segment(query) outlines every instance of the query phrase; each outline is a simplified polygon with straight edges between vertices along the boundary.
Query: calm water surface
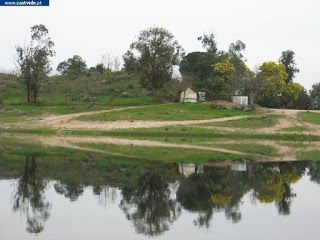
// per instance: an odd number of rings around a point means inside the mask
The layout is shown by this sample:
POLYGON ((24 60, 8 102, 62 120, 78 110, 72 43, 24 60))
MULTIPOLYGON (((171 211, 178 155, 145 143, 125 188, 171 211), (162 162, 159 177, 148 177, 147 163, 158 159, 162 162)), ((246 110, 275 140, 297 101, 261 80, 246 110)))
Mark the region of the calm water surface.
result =
POLYGON ((320 207, 320 162, 314 161, 292 162, 254 163, 246 162, 220 165, 215 167, 191 164, 165 163, 137 160, 127 161, 113 157, 109 159, 89 154, 81 156, 47 155, 18 153, 20 154, 3 154, 0 158, 0 240, 33 239, 189 239, 319 239, 320 207))

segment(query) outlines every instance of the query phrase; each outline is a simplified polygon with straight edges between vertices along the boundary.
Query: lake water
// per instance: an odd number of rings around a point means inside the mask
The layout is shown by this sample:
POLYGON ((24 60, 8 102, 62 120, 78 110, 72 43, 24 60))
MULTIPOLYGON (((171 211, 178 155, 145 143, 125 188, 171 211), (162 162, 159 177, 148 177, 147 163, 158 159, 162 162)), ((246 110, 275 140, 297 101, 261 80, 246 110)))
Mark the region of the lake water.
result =
POLYGON ((320 162, 315 161, 256 163, 247 161, 218 163, 207 166, 194 164, 168 163, 153 161, 124 159, 120 157, 86 153, 50 153, 49 149, 41 152, 35 150, 31 153, 3 151, 0 155, 0 240, 33 239, 185 239, 319 239, 320 207, 320 162))

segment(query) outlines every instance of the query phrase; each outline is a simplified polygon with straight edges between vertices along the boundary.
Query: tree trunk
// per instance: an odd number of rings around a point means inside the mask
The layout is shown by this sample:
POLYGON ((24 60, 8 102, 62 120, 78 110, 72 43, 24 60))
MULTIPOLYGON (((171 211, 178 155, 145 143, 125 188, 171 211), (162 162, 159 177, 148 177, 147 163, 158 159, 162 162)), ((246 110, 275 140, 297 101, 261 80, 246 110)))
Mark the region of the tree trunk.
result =
POLYGON ((64 102, 66 106, 67 103, 67 93, 65 91, 65 97, 64 102))
POLYGON ((30 103, 30 87, 27 87, 27 103, 30 103))
POLYGON ((35 104, 37 101, 37 91, 35 88, 33 94, 33 100, 35 104))
POLYGON ((153 98, 156 98, 157 96, 157 92, 155 87, 153 86, 152 85, 152 90, 153 98))
POLYGON ((185 101, 186 91, 185 89, 184 94, 182 104, 185 104, 185 101))
POLYGON ((253 107, 254 107, 255 93, 251 92, 250 93, 250 106, 253 107))

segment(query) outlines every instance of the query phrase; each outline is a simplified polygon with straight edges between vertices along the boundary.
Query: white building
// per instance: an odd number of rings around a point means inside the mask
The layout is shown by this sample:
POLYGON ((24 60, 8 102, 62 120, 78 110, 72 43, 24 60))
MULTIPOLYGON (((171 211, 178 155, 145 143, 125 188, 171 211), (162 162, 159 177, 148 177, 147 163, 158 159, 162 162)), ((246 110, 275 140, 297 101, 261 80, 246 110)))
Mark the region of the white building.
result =
POLYGON ((191 174, 196 173, 204 173, 204 167, 203 165, 189 164, 179 163, 179 172, 185 176, 185 177, 189 177, 191 174))
POLYGON ((234 171, 246 171, 246 164, 244 163, 235 163, 231 165, 231 170, 234 171))
POLYGON ((241 105, 243 106, 247 106, 248 104, 248 96, 233 96, 232 98, 232 102, 235 104, 241 105))
POLYGON ((180 97, 180 101, 183 102, 183 101, 185 102, 189 102, 196 103, 197 101, 197 93, 192 90, 189 87, 185 92, 181 92, 180 97))

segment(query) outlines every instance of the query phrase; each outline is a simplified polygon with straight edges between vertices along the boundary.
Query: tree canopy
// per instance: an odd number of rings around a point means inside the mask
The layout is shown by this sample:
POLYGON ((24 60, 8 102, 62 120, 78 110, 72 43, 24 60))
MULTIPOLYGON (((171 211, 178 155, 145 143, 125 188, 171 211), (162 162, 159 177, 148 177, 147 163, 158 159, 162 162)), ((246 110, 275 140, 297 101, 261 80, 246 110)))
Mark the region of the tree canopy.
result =
POLYGON ((173 70, 173 66, 178 65, 183 55, 183 49, 174 38, 174 36, 167 30, 163 28, 155 27, 140 32, 137 41, 132 43, 128 52, 124 55, 125 67, 131 68, 130 64, 135 62, 141 76, 141 81, 143 85, 152 89, 153 95, 156 98, 156 91, 172 78, 173 70))
POLYGON ((16 47, 17 59, 16 59, 21 79, 27 89, 27 101, 30 102, 31 100, 31 93, 34 102, 37 102, 37 98, 39 93, 41 83, 50 72, 51 71, 50 62, 50 57, 54 57, 55 53, 53 49, 54 44, 49 35, 49 31, 45 26, 40 24, 41 25, 35 25, 31 27, 31 42, 23 47, 20 46, 16 47))
POLYGON ((85 61, 78 55, 74 55, 71 59, 70 57, 67 61, 60 62, 58 66, 57 67, 57 71, 62 75, 70 74, 77 75, 85 74, 87 71, 87 65, 85 61))
POLYGON ((296 64, 294 58, 295 53, 291 50, 286 50, 288 51, 283 51, 281 56, 279 59, 279 63, 281 63, 285 66, 286 70, 287 75, 288 73, 288 78, 286 79, 286 83, 292 83, 296 73, 299 73, 300 70, 296 67, 296 64))

